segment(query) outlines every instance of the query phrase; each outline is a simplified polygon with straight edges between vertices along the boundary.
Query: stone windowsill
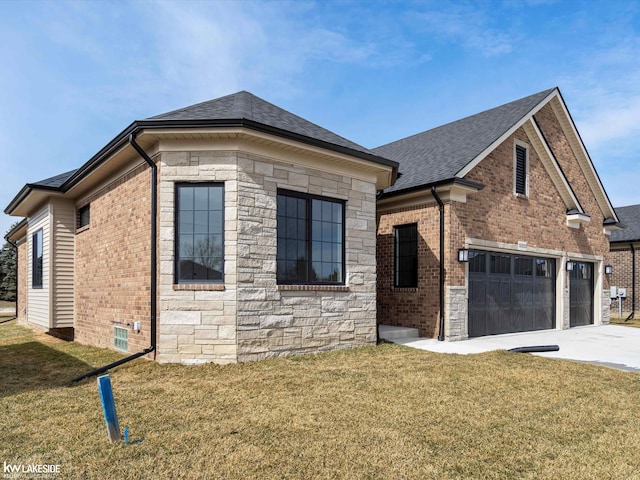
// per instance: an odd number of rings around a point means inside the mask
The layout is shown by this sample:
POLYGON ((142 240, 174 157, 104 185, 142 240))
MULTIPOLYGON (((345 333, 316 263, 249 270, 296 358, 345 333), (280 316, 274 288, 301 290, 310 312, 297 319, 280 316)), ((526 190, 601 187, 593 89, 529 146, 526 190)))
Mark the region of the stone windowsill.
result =
POLYGON ((83 232, 89 230, 90 226, 90 224, 86 225, 77 229, 76 230, 76 234, 82 233, 83 232))
POLYGON ((278 285, 278 291, 315 291, 338 292, 349 292, 349 287, 345 285, 278 285))
POLYGON ((419 289, 415 287, 411 288, 407 288, 391 287, 391 291, 394 292, 401 292, 399 293, 408 292, 418 292, 419 289))
POLYGON ((225 291, 225 284, 173 284, 173 290, 176 291, 225 291))

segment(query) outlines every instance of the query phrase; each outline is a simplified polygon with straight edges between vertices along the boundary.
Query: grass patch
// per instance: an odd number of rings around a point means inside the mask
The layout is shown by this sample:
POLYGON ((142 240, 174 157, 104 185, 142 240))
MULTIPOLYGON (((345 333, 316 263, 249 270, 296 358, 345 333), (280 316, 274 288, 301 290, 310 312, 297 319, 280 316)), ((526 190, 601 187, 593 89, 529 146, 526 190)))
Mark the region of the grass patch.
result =
POLYGON ((547 478, 638 478, 640 459, 632 453, 640 449, 639 410, 621 407, 635 404, 640 395, 639 375, 592 365, 505 352, 463 356, 438 354, 387 344, 369 348, 227 366, 206 365, 189 367, 138 360, 113 370, 111 375, 121 428, 129 425, 132 439, 143 441, 136 445, 108 444, 95 378, 72 387, 66 382, 76 375, 121 357, 118 353, 69 343, 8 323, 0 327, 0 457, 8 463, 60 463, 62 478, 437 478, 547 478))
POLYGON ((628 321, 624 321, 626 317, 621 319, 619 318, 612 318, 614 317, 610 318, 610 323, 616 325, 629 326, 638 328, 639 326, 640 328, 640 318, 635 317, 637 318, 629 319, 628 321))

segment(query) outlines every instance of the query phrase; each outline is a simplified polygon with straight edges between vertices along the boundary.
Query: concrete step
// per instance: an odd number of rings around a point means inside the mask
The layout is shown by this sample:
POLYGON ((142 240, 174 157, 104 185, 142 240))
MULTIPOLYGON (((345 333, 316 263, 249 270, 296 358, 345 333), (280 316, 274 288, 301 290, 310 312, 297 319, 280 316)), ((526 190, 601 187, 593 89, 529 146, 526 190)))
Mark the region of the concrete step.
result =
POLYGON ((383 325, 379 325, 379 334, 380 338, 390 341, 397 339, 406 338, 416 338, 419 336, 418 329, 414 328, 403 327, 383 325))

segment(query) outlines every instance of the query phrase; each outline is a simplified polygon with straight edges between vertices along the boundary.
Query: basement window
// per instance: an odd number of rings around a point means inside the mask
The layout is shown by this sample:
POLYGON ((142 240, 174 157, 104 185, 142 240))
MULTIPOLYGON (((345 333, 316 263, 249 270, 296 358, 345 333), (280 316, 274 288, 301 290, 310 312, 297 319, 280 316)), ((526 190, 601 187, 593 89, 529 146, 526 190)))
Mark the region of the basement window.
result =
POLYGON ((126 328, 116 326, 114 329, 114 347, 118 350, 125 351, 123 352, 128 352, 128 329, 126 328))

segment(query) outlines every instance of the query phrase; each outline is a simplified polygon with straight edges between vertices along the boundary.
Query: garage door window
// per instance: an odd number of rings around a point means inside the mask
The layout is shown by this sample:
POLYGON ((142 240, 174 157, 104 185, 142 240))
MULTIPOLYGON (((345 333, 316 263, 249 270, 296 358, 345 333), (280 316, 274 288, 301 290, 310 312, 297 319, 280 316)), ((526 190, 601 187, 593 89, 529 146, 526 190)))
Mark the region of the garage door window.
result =
POLYGON ((545 259, 536 259, 536 276, 539 277, 551 278, 555 272, 554 273, 554 268, 551 260, 545 259))
POLYGON ((491 274, 497 274, 510 275, 511 271, 511 256, 507 255, 491 254, 491 274))
POLYGON ((533 259, 530 257, 514 257, 514 274, 517 276, 529 276, 533 275, 533 259))
POLYGON ((486 254, 482 252, 478 252, 471 251, 469 254, 469 273, 486 273, 486 254))

